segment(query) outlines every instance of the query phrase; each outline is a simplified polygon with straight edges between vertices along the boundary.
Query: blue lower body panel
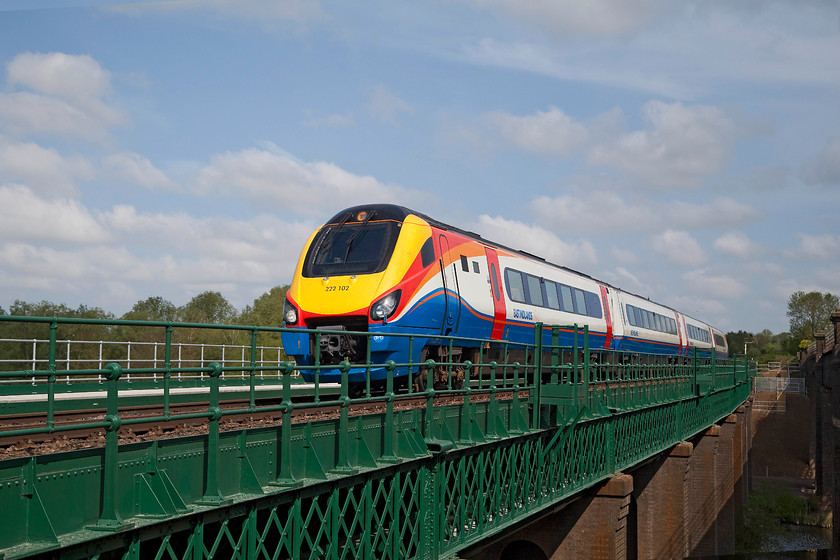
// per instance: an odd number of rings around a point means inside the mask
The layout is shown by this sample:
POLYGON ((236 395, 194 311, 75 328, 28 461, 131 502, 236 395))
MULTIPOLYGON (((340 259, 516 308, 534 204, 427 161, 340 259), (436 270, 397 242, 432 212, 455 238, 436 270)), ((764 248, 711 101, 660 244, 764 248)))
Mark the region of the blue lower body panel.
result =
MULTIPOLYGON (((369 377, 371 381, 384 381, 387 377, 389 362, 393 362, 394 377, 406 376, 409 372, 409 364, 418 364, 422 358, 422 350, 433 333, 426 334, 413 327, 410 334, 396 326, 375 324, 370 326, 370 331, 364 342, 370 345, 370 366, 367 365, 365 357, 351 361, 351 367, 348 372, 349 382, 365 382, 369 377)), ((300 332, 290 331, 281 333, 285 353, 294 359, 303 378, 308 382, 313 382, 317 377, 320 382, 341 382, 341 371, 336 363, 324 364, 316 371, 314 358, 310 350, 310 338, 312 331, 302 329, 300 332)), ((412 373, 418 372, 418 365, 412 367, 412 373)))

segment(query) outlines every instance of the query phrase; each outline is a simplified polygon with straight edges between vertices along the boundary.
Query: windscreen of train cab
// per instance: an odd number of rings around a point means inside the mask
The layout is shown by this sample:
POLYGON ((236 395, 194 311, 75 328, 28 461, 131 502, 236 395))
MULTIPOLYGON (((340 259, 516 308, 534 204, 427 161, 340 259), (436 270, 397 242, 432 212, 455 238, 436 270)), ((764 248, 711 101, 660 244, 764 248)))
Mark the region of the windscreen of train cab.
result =
POLYGON ((400 229, 401 223, 390 219, 379 221, 372 219, 366 222, 349 222, 327 225, 317 234, 308 252, 302 272, 304 277, 327 277, 378 273, 385 269, 391 257, 400 229))

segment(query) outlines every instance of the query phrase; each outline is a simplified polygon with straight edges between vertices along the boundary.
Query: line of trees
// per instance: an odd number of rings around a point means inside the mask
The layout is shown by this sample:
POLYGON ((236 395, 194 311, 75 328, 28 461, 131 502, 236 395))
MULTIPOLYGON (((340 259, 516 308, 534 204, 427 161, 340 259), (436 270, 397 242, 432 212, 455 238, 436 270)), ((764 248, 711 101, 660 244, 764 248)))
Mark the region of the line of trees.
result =
POLYGON ((806 349, 815 338, 817 332, 826 332, 831 326, 830 318, 832 313, 840 308, 840 298, 828 292, 823 293, 816 291, 809 292, 797 291, 789 297, 787 314, 790 324, 789 332, 774 334, 768 329, 754 334, 743 330, 726 333, 731 355, 744 353, 762 363, 773 361, 781 361, 794 360, 800 349, 806 349))
MULTIPOLYGON (((7 312, 0 306, 0 315, 110 320, 121 320, 257 326, 265 327, 282 326, 282 309, 288 285, 273 287, 239 312, 219 291, 204 291, 179 307, 162 297, 156 296, 139 301, 126 313, 119 317, 98 307, 82 305, 75 309, 48 301, 33 303, 15 300, 7 312)), ((101 341, 114 344, 104 344, 104 360, 119 361, 126 359, 129 351, 125 342, 140 343, 164 343, 166 329, 137 325, 60 324, 56 334, 57 340, 78 341, 101 341)), ((0 339, 23 341, 0 343, 0 369, 8 371, 23 369, 35 355, 40 359, 48 357, 48 344, 31 342, 49 339, 49 325, 32 323, 0 321, 0 339)), ((186 362, 204 357, 204 362, 221 359, 221 345, 250 345, 250 332, 239 330, 192 328, 175 328, 172 333, 172 343, 183 346, 178 349, 179 357, 186 362)), ((75 369, 93 367, 99 363, 100 346, 71 343, 57 346, 56 357, 57 361, 72 360, 75 369)), ((132 346, 131 357, 136 361, 162 359, 162 351, 149 344, 132 346)), ((262 347, 281 347, 280 335, 276 332, 259 332, 258 345, 262 347)), ((288 358, 282 353, 273 355, 282 361, 288 358)))

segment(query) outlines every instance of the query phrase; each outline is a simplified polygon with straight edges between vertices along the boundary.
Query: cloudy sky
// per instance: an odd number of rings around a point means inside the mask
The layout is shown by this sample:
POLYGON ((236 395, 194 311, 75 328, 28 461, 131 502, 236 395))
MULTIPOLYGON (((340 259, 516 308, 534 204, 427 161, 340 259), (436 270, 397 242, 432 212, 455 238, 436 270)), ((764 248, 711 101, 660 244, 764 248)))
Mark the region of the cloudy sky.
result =
POLYGON ((654 299, 726 329, 787 331, 786 302, 794 290, 840 291, 840 18, 836 1, 798 0, 589 0, 460 0, 339 2, 298 0, 184 0, 118 3, 105 0, 1 0, 0 5, 0 306, 6 310, 15 299, 96 306, 120 315, 148 296, 163 296, 179 306, 203 290, 219 290, 239 309, 273 286, 288 282, 305 237, 322 221, 346 206, 370 202, 396 202, 654 299))

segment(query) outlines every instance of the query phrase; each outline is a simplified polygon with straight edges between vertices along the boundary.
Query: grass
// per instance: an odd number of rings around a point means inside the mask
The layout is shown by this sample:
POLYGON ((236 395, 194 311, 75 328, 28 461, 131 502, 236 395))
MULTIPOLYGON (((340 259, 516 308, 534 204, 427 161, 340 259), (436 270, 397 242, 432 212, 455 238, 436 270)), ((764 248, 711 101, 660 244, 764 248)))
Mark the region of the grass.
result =
POLYGON ((825 526, 826 520, 821 510, 818 498, 807 499, 792 495, 787 487, 779 484, 761 483, 750 495, 747 501, 738 513, 736 521, 736 552, 741 553, 760 552, 763 542, 783 538, 790 533, 789 524, 802 525, 825 526))

